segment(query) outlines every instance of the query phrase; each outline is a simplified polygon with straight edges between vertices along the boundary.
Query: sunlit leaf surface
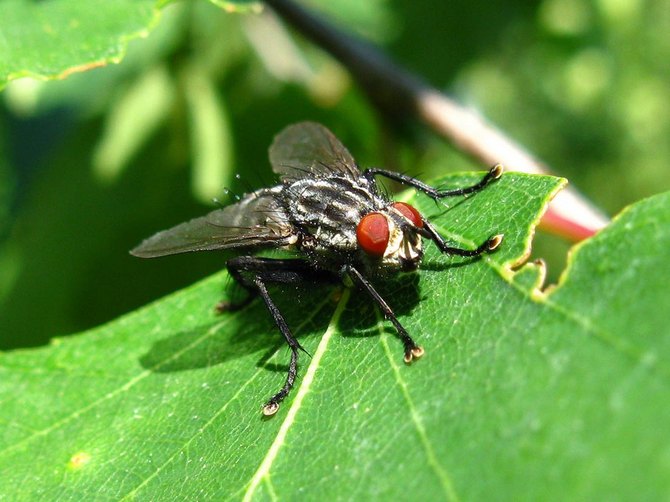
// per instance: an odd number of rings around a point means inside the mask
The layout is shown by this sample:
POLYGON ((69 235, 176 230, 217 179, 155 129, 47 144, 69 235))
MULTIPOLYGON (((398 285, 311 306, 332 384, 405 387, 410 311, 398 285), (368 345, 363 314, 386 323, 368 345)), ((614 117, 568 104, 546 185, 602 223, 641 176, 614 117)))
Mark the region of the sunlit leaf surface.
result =
MULTIPOLYGON (((168 4, 170 0, 88 0, 83 2, 75 0, 51 0, 45 1, 23 0, 3 0, 0 5, 0 88, 9 81, 20 77, 61 78, 73 73, 121 61, 131 40, 148 35, 158 22, 160 7, 168 4)), ((230 11, 247 8, 258 3, 242 0, 218 0, 214 3, 230 11)))
MULTIPOLYGON (((670 196, 663 195, 642 202, 626 211, 606 230, 577 249, 559 287, 546 296, 535 288, 542 272, 536 264, 512 271, 523 256, 540 212, 561 183, 553 178, 508 174, 481 194, 450 202, 450 211, 418 194, 413 201, 447 235, 462 245, 475 245, 493 233, 504 232, 506 240, 496 253, 476 261, 438 255, 432 245, 420 274, 400 277, 379 287, 403 323, 426 350, 424 358, 408 367, 402 361, 402 348, 393 331, 363 295, 319 286, 272 291, 277 301, 311 357, 302 356, 297 387, 272 420, 262 420, 259 407, 282 383, 289 354, 259 301, 239 313, 216 316, 212 308, 231 288, 224 272, 104 326, 39 349, 0 354, 0 496, 12 500, 114 500, 123 499, 158 500, 307 498, 329 500, 398 499, 409 495, 418 500, 563 499, 652 499, 670 490, 668 426, 670 419, 667 360, 668 252, 670 245, 670 196)), ((444 179, 449 186, 472 181, 475 175, 444 179)))

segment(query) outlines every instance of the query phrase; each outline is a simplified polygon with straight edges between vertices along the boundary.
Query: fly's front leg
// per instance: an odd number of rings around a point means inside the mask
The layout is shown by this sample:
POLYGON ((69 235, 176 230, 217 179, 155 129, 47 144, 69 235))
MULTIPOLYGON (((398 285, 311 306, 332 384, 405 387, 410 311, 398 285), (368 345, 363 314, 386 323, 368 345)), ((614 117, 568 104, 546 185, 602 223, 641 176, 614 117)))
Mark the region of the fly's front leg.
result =
POLYGON ((420 358, 424 353, 424 349, 417 345, 397 319, 394 313, 390 307, 374 288, 370 282, 355 268, 351 265, 347 265, 342 268, 343 273, 351 279, 355 285, 367 292, 377 304, 382 311, 386 319, 390 320, 396 329, 399 336, 404 346, 404 361, 409 364, 413 359, 420 358))
POLYGON ((281 402, 286 398, 293 386, 297 375, 298 355, 298 350, 304 350, 292 333, 280 311, 271 298, 266 287, 266 282, 285 283, 293 283, 302 281, 308 277, 319 279, 319 273, 311 268, 307 262, 298 259, 288 260, 278 260, 249 256, 244 256, 230 259, 227 264, 232 277, 253 295, 257 294, 262 298, 276 325, 282 334, 291 351, 291 356, 286 380, 282 388, 267 401, 263 408, 263 415, 272 417, 278 410, 281 402))
POLYGON ((503 240, 504 236, 503 234, 498 234, 491 237, 484 242, 475 249, 474 250, 470 250, 449 246, 444 239, 430 222, 423 220, 423 227, 421 230, 421 235, 434 241, 442 253, 450 254, 467 257, 475 257, 485 253, 492 252, 499 247, 503 240))
POLYGON ((374 186, 377 186, 374 177, 377 175, 383 176, 393 180, 410 186, 425 193, 432 198, 437 199, 454 196, 466 195, 480 191, 492 182, 500 178, 503 172, 503 165, 497 164, 489 170, 489 172, 477 183, 471 186, 457 189, 445 190, 439 190, 417 179, 404 174, 379 168, 370 168, 364 171, 365 178, 374 186))
MULTIPOLYGON (((478 192, 502 176, 504 166, 497 164, 477 183, 471 186, 452 190, 439 190, 424 183, 417 179, 403 174, 376 168, 365 170, 364 175, 373 186, 375 185, 374 176, 380 175, 410 186, 425 193, 432 198, 437 199, 452 196, 460 196, 478 192)), ((423 227, 418 230, 421 235, 434 241, 442 253, 452 254, 460 256, 471 257, 494 251, 501 243, 503 239, 503 234, 498 234, 491 237, 475 249, 470 250, 449 246, 443 238, 429 222, 422 218, 423 227)))

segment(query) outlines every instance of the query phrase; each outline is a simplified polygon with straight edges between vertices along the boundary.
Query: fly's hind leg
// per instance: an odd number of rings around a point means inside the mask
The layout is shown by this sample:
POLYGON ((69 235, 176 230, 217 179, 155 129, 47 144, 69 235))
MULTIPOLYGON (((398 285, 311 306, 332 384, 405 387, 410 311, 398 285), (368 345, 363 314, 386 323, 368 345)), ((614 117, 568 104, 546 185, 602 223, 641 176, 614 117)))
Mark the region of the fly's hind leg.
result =
POLYGON ((227 268, 229 273, 235 282, 241 286, 245 291, 246 297, 239 301, 233 301, 223 300, 218 303, 215 307, 216 312, 220 314, 227 312, 233 312, 241 310, 253 301, 258 296, 258 289, 255 284, 244 276, 242 272, 248 268, 250 259, 257 260, 253 257, 242 256, 242 257, 230 259, 227 263, 227 268))
POLYGON ((291 354, 286 381, 280 390, 271 397, 263 407, 263 414, 266 416, 272 416, 278 411, 280 403, 286 398, 293 386, 297 375, 298 353, 298 349, 305 351, 291 332, 283 316, 270 297, 264 282, 261 277, 257 275, 254 279, 257 288, 260 295, 264 301, 268 310, 271 314, 275 323, 284 337, 286 342, 291 350, 291 354))
POLYGON ((325 275, 314 270, 306 261, 298 259, 272 259, 250 256, 242 256, 231 259, 226 264, 232 277, 250 293, 247 303, 257 294, 262 298, 275 323, 291 350, 291 356, 286 380, 282 388, 265 403, 262 411, 265 416, 273 416, 278 410, 281 402, 286 398, 293 386, 297 375, 298 355, 298 350, 304 350, 292 333, 280 311, 271 298, 266 287, 266 283, 292 283, 301 282, 307 279, 321 280, 328 279, 325 275))
POLYGON ((224 300, 218 303, 215 308, 218 313, 238 311, 245 307, 255 299, 259 293, 258 287, 247 277, 251 274, 255 273, 259 274, 268 282, 286 283, 299 282, 306 276, 316 275, 316 271, 312 269, 306 261, 299 259, 273 259, 250 256, 241 256, 227 260, 227 269, 234 281, 245 289, 246 297, 240 301, 234 302, 224 300))

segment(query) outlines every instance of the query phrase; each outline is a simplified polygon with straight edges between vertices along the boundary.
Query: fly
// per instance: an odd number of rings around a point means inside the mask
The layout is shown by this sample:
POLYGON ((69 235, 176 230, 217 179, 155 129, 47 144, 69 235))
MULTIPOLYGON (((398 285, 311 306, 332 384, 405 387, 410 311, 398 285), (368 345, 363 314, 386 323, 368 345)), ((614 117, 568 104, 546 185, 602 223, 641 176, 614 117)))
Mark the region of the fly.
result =
POLYGON ((249 193, 236 203, 153 235, 130 252, 145 259, 187 252, 213 250, 235 250, 242 254, 227 261, 228 273, 249 293, 245 300, 236 304, 219 304, 221 311, 240 309, 257 295, 261 297, 291 351, 287 377, 283 387, 267 401, 262 410, 265 416, 273 416, 294 385, 297 373, 298 351, 304 350, 289 328, 283 316, 268 293, 267 283, 294 283, 302 281, 342 280, 346 285, 354 285, 368 294, 395 328, 404 348, 404 361, 408 364, 425 353, 400 323, 391 308, 377 292, 369 278, 379 278, 392 273, 417 270, 423 256, 422 237, 433 241, 442 253, 471 257, 494 251, 503 240, 502 234, 492 236, 475 249, 469 250, 450 246, 431 224, 411 205, 390 200, 379 190, 375 177, 382 176, 413 187, 434 199, 470 194, 481 190, 502 175, 502 166, 496 165, 478 183, 465 188, 438 190, 410 176, 378 168, 360 170, 350 153, 330 131, 318 123, 304 122, 287 127, 275 139, 268 152, 273 170, 280 178, 280 184, 249 193), (290 259, 273 259, 248 254, 265 248, 283 248, 295 251, 301 257, 290 259))

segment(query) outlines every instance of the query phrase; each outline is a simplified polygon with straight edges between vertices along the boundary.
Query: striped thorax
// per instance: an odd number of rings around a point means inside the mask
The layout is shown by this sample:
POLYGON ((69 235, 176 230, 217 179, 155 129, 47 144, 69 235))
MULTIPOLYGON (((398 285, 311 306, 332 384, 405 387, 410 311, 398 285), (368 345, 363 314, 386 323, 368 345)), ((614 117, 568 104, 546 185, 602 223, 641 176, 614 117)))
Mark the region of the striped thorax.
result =
POLYGON ((304 236, 305 249, 316 259, 325 258, 336 268, 351 260, 364 263, 367 268, 415 269, 422 258, 421 238, 416 229, 416 222, 397 209, 398 204, 391 202, 376 191, 365 177, 361 176, 356 179, 334 176, 325 178, 314 179, 304 178, 284 187, 282 196, 289 220, 304 236), (370 238, 376 239, 377 244, 369 245, 370 238), (376 234, 378 227, 383 234, 376 234))

